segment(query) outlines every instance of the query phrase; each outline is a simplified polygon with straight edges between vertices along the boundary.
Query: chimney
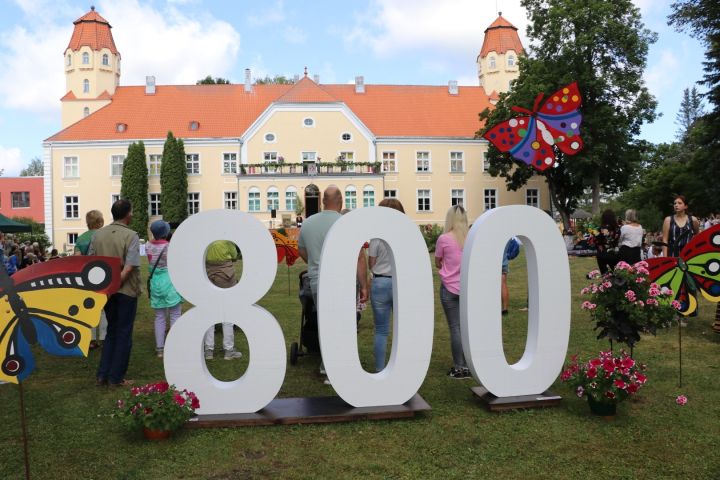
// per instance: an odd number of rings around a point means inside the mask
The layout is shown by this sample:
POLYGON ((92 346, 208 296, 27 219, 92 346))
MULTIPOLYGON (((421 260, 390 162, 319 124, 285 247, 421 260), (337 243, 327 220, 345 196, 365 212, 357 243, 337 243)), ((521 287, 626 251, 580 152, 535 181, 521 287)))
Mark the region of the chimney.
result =
POLYGON ((448 82, 448 91, 450 95, 458 95, 458 83, 456 80, 452 80, 448 82))
POLYGON ((365 89, 364 78, 363 76, 356 76, 355 79, 355 93, 365 93, 365 89))
POLYGON ((244 91, 249 94, 252 90, 251 77, 251 71, 248 67, 245 70, 245 76, 244 91))
POLYGON ((145 94, 148 95, 154 95, 156 91, 155 77, 153 76, 146 76, 145 94))
POLYGON ((317 84, 321 83, 320 82, 320 76, 318 74, 314 74, 316 75, 313 75, 313 81, 317 84))

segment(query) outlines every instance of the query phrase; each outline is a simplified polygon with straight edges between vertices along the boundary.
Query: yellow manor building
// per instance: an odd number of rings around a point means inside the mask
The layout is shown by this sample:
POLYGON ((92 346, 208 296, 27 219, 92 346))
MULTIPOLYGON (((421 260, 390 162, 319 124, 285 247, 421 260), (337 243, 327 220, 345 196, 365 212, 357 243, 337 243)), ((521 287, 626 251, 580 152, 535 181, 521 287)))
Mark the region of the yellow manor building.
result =
POLYGON ((477 60, 479 86, 469 87, 452 82, 439 86, 365 84, 362 76, 352 84, 323 84, 306 74, 291 84, 254 85, 247 69, 244 85, 156 85, 154 77, 148 77, 145 86, 120 86, 121 57, 112 37, 110 24, 93 9, 74 22, 73 34, 63 56, 68 93, 62 98, 62 130, 43 142, 46 229, 57 248, 70 248, 85 228, 84 213, 98 208, 109 221, 111 203, 119 197, 123 164, 131 142, 144 141, 149 175, 149 210, 151 221, 162 217, 159 180, 163 146, 168 130, 184 141, 188 176, 188 214, 219 208, 243 210, 274 226, 295 218, 299 199, 305 207, 304 217, 318 210, 317 192, 334 183, 342 190, 347 209, 375 206, 385 197, 399 198, 408 214, 417 224, 442 223, 448 207, 458 203, 467 208, 471 222, 489 208, 511 204, 525 204, 547 209, 550 203, 545 178, 538 176, 517 192, 507 191, 503 178, 494 178, 486 172, 487 141, 474 137, 480 126, 478 116, 517 76, 517 57, 523 50, 515 27, 500 15, 486 30, 483 45, 477 60))

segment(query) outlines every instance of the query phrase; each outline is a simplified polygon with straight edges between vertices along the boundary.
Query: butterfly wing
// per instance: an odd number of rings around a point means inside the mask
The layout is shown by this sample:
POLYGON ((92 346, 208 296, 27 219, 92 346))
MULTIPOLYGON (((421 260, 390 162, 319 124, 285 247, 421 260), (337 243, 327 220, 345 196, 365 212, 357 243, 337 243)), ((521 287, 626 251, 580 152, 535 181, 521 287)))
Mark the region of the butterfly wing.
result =
POLYGON ((551 145, 555 145, 566 154, 573 155, 579 152, 583 147, 579 129, 582 122, 582 115, 579 109, 582 102, 582 97, 576 82, 573 83, 559 90, 548 98, 537 113, 539 127, 546 142, 551 145))
POLYGON ((679 267, 677 258, 673 257, 662 257, 662 258, 647 259, 650 273, 648 277, 651 281, 656 283, 661 287, 666 287, 673 291, 673 298, 670 300, 677 300, 680 304, 679 313, 686 315, 690 315, 697 307, 696 290, 688 288, 690 280, 689 274, 685 272, 679 267))
POLYGON ((680 256, 686 264, 688 272, 697 286, 705 297, 709 300, 715 302, 720 302, 720 225, 716 225, 693 237, 691 241, 681 250, 680 256))
POLYGON ((538 123, 534 118, 526 116, 511 119, 497 125, 483 135, 491 143, 502 152, 508 152, 516 159, 534 167, 541 171, 554 164, 554 156, 551 146, 547 144, 538 131, 538 123))

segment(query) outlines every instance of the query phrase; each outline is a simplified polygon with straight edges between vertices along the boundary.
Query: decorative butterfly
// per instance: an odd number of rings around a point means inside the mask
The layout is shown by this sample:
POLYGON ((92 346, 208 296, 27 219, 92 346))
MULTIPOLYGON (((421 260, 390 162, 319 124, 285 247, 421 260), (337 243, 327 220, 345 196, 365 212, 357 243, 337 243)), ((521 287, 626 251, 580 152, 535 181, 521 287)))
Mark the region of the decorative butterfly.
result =
POLYGON ((552 146, 556 146, 567 155, 577 154, 584 146, 578 130, 583 119, 579 109, 582 99, 576 81, 559 90, 548 98, 539 110, 537 109, 545 93, 540 93, 535 99, 533 111, 513 105, 512 110, 530 115, 513 118, 496 125, 482 136, 502 152, 509 152, 514 158, 532 166, 540 172, 556 163, 552 146))
POLYGON ((692 238, 681 251, 679 257, 661 257, 647 260, 650 272, 649 279, 662 287, 667 287, 673 291, 674 299, 680 303, 679 312, 686 316, 691 314, 697 309, 697 293, 698 289, 709 301, 720 302, 720 225, 715 225, 692 238))
POLYGON ((277 260, 280 264, 284 258, 288 266, 292 266, 299 257, 298 243, 296 239, 291 239, 275 230, 271 230, 271 234, 275 243, 277 254, 277 260))
POLYGON ((120 259, 111 257, 85 256, 73 256, 33 265, 17 272, 10 278, 4 269, 0 269, 0 380, 17 383, 28 377, 35 367, 35 362, 30 345, 38 343, 49 353, 62 356, 76 356, 87 355, 90 341, 90 329, 99 324, 101 311, 109 296, 120 287, 120 259))

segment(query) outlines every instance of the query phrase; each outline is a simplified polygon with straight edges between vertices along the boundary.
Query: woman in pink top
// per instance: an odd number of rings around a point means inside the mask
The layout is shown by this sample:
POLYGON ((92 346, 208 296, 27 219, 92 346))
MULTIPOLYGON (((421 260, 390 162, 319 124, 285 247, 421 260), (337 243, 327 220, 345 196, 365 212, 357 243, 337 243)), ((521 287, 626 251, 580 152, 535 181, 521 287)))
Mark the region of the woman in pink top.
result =
POLYGON ((460 283, 460 271, 462 260, 462 250, 468 231, 468 223, 465 209, 458 204, 449 209, 446 215, 444 232, 437 240, 435 252, 435 261, 441 280, 440 299, 449 325, 452 355, 454 364, 448 372, 448 377, 455 379, 462 379, 471 377, 464 355, 461 338, 459 305, 460 283))

